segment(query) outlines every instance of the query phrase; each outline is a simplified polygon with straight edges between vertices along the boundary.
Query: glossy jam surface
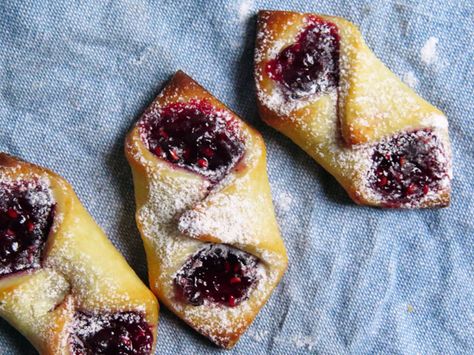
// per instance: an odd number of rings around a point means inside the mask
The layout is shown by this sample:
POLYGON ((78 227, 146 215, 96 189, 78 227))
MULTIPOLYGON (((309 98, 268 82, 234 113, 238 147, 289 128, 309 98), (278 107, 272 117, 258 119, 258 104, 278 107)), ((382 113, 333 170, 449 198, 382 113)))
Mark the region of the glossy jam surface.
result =
POLYGON ((337 87, 339 82, 339 73, 340 37, 336 25, 323 19, 314 16, 308 17, 308 24, 304 30, 298 35, 296 42, 283 49, 276 57, 267 63, 266 70, 270 77, 281 84, 288 96, 293 99, 303 98, 312 95, 326 92, 337 87))
POLYGON ((112 314, 109 313, 105 314, 94 315, 82 312, 77 312, 72 326, 73 332, 70 338, 70 344, 73 355, 94 355, 98 354, 117 355, 147 355, 151 353, 153 342, 153 334, 143 315, 133 312, 124 312, 112 314))
POLYGON ((42 252, 53 222, 54 214, 54 204, 48 187, 36 181, 17 181, 0 183, 0 277, 13 273, 41 267, 42 252))
POLYGON ((172 163, 203 175, 213 182, 221 180, 229 170, 237 164, 244 152, 244 145, 242 140, 239 136, 239 128, 237 123, 227 112, 217 109, 206 101, 195 100, 185 103, 173 103, 163 108, 158 112, 150 112, 146 114, 139 127, 142 139, 153 154, 172 163))
POLYGON ((430 193, 437 193, 442 187, 442 183, 448 176, 448 163, 443 146, 439 139, 431 130, 425 129, 400 134, 378 144, 374 149, 372 156, 373 163, 369 181, 370 186, 381 195, 383 200, 394 206, 418 200, 430 193))
POLYGON ((176 276, 175 283, 179 295, 183 297, 188 302, 196 306, 201 305, 206 301, 232 307, 236 306, 246 299, 251 288, 255 285, 258 280, 257 269, 259 262, 257 258, 249 254, 223 244, 212 244, 204 247, 188 259, 176 276))

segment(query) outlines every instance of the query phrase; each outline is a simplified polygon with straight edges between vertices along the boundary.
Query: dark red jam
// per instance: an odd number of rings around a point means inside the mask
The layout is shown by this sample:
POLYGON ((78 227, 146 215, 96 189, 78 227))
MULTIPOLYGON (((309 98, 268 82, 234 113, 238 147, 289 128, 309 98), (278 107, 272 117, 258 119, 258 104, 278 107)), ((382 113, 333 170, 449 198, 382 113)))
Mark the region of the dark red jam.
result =
POLYGON ((54 203, 48 188, 37 181, 17 181, 0 183, 0 277, 13 273, 40 267, 42 253, 53 222, 54 214, 54 203))
POLYGON ((239 133, 238 123, 224 111, 217 109, 207 101, 199 100, 193 100, 186 103, 180 102, 171 104, 161 109, 157 112, 152 111, 148 113, 140 124, 140 131, 142 139, 150 151, 155 155, 181 167, 194 171, 206 177, 212 182, 217 182, 223 178, 229 170, 237 164, 244 152, 244 145, 239 133))
POLYGON ((316 94, 325 93, 337 87, 339 83, 339 74, 340 38, 337 26, 335 24, 314 16, 309 16, 306 28, 296 37, 296 42, 283 49, 276 57, 267 63, 266 70, 269 76, 283 87, 285 92, 290 98, 295 99, 303 98, 316 94))
POLYGON ((69 340, 73 355, 94 355, 98 354, 117 355, 146 355, 151 354, 153 342, 153 335, 151 330, 143 315, 139 313, 133 312, 108 313, 95 315, 82 312, 76 312, 72 327, 72 333, 69 340))
POLYGON ((374 149, 372 156, 372 170, 369 176, 369 185, 382 196, 383 200, 389 204, 398 205, 415 201, 432 192, 437 193, 442 187, 442 183, 448 176, 448 164, 444 148, 440 140, 431 130, 425 129, 406 133, 402 133, 378 144, 374 149))
POLYGON ((175 278, 175 284, 178 290, 178 294, 190 303, 197 306, 202 304, 206 301, 232 307, 236 306, 247 299, 249 291, 258 281, 257 268, 259 262, 257 258, 247 253, 223 244, 211 244, 206 246, 189 258, 177 274, 175 278))

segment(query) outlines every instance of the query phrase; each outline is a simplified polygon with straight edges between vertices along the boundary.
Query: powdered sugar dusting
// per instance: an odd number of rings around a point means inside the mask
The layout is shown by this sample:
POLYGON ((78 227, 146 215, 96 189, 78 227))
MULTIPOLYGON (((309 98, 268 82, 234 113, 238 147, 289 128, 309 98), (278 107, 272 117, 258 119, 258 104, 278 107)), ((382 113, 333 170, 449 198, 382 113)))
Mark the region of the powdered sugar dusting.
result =
POLYGON ((287 212, 291 210, 292 205, 293 201, 293 197, 290 193, 286 192, 280 192, 277 196, 276 200, 275 201, 275 206, 277 210, 278 211, 283 212, 287 212))
POLYGON ((21 280, 20 285, 2 295, 2 301, 0 304, 0 314, 14 325, 20 327, 30 338, 37 339, 41 342, 47 342, 52 338, 56 331, 53 320, 57 313, 62 313, 64 310, 58 309, 56 313, 51 311, 63 302, 69 292, 69 286, 66 280, 61 275, 50 269, 37 271, 33 276, 24 276, 21 280))
MULTIPOLYGON (((258 243, 258 232, 250 232, 260 225, 259 221, 265 218, 265 211, 258 207, 265 204, 265 195, 251 195, 255 192, 251 188, 253 184, 251 174, 246 174, 239 176, 231 173, 211 192, 207 198, 190 210, 184 212, 180 217, 178 228, 192 237, 207 235, 217 238, 223 243, 246 245, 258 243), (230 185, 235 186, 235 192, 231 194, 221 193, 230 185)), ((262 153, 258 146, 251 145, 251 136, 246 137, 247 152, 244 158, 243 163, 247 169, 254 169, 259 157, 262 153), (248 149, 250 144, 252 149, 248 149)))
POLYGON ((268 336, 269 335, 269 331, 265 330, 255 330, 251 329, 248 333, 249 337, 255 341, 260 343, 264 341, 268 336))
POLYGON ((239 6, 239 20, 240 22, 244 22, 248 20, 252 13, 253 1, 254 0, 242 0, 239 6))
POLYGON ((448 121, 444 115, 432 115, 424 118, 421 122, 421 124, 425 127, 434 127, 441 130, 447 130, 449 125, 448 121))
POLYGON ((406 84, 412 88, 416 88, 418 84, 418 79, 413 71, 409 71, 405 73, 404 73, 402 77, 402 79, 406 84))
POLYGON ((420 52, 421 59, 425 65, 431 65, 436 62, 438 58, 438 54, 437 47, 439 43, 439 39, 435 37, 430 37, 425 43, 421 49, 420 52))
POLYGON ((292 338, 292 341, 298 349, 306 349, 310 351, 313 350, 313 349, 316 344, 317 339, 316 336, 298 335, 297 335, 292 338))

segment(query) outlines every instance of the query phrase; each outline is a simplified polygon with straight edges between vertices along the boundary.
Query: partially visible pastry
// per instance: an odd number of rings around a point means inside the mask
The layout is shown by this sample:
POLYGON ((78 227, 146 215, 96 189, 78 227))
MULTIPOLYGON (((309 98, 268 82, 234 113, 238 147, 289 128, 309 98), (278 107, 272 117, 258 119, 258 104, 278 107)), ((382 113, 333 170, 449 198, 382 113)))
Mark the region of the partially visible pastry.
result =
POLYGON ((155 296, 140 280, 83 207, 69 184, 63 178, 48 170, 0 152, 0 315, 25 336, 41 354, 128 354, 145 355, 152 354, 155 347, 158 315, 158 306, 155 296))
POLYGON ((358 29, 351 23, 339 17, 281 11, 260 11, 258 19, 255 59, 255 74, 259 108, 262 119, 270 125, 289 137, 335 177, 355 202, 374 206, 410 208, 448 206, 450 199, 452 170, 450 141, 448 134, 448 123, 444 114, 421 98, 410 88, 398 79, 373 53, 366 45, 358 29))
POLYGON ((227 348, 232 347, 249 326, 278 283, 287 266, 287 256, 274 213, 266 169, 265 147, 261 136, 192 79, 182 72, 178 72, 144 113, 126 139, 125 152, 132 169, 137 207, 136 219, 146 250, 151 288, 161 301, 188 324, 220 346, 227 348))

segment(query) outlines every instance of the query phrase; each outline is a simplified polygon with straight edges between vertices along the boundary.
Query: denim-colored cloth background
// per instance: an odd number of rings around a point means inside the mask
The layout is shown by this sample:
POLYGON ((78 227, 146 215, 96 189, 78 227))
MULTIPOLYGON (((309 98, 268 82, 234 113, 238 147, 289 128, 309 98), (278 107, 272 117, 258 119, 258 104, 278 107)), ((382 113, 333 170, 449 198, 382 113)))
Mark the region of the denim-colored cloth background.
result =
MULTIPOLYGON (((474 354, 474 167, 474 93, 474 2, 467 0, 396 0, 244 1, 200 0, 193 1, 97 0, 1 0, 0 5, 0 149, 55 170, 70 181, 84 204, 143 280, 147 280, 145 257, 134 221, 134 196, 130 170, 123 154, 124 135, 176 69, 183 69, 264 134, 268 150, 268 167, 277 215, 290 257, 289 271, 248 331, 232 352, 220 351, 162 307, 157 354, 348 354, 474 354), (285 137, 265 126, 257 116, 252 68, 256 10, 265 8, 302 10, 343 16, 359 25, 368 44, 392 70, 413 84, 419 93, 448 114, 454 154, 453 204, 447 209, 403 211, 384 210, 355 206, 335 180, 285 137)), ((34 349, 2 319, 0 323, 0 354, 34 354, 34 349)))

